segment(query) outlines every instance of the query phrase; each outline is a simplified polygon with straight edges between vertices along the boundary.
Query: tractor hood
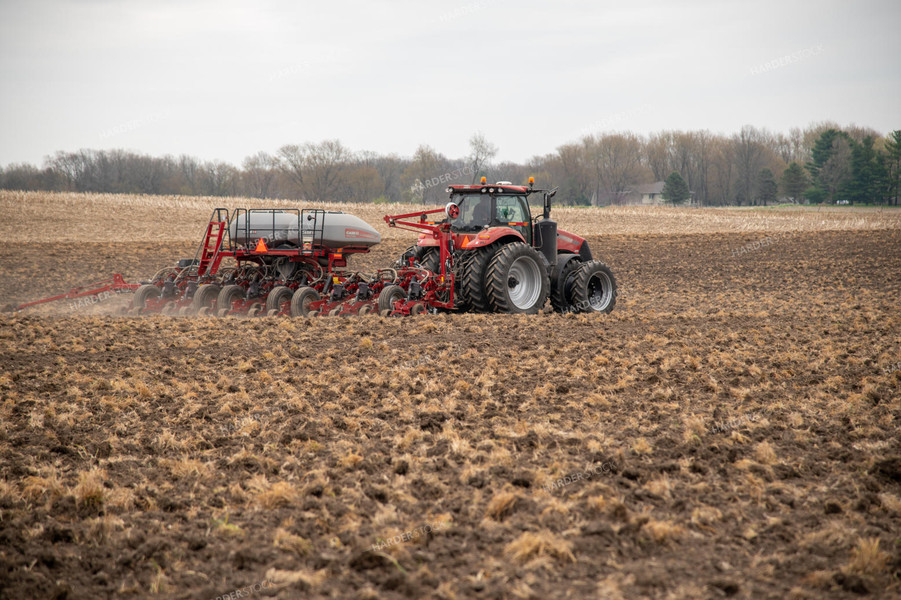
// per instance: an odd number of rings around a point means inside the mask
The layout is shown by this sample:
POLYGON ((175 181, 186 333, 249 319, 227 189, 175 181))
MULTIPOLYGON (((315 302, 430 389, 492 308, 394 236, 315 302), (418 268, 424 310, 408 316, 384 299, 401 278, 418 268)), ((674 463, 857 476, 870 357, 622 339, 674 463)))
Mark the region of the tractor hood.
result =
MULTIPOLYGON (((504 238, 508 238, 506 242, 515 241, 526 242, 521 234, 515 230, 508 227, 489 227, 477 232, 457 233, 453 231, 454 247, 458 249, 474 249, 490 245, 504 238)), ((576 254, 584 254, 589 251, 586 260, 590 260, 591 256, 585 238, 559 228, 557 232, 558 247, 559 251, 576 254)), ((428 234, 420 234, 417 244, 422 247, 435 247, 439 245, 438 240, 428 234)))

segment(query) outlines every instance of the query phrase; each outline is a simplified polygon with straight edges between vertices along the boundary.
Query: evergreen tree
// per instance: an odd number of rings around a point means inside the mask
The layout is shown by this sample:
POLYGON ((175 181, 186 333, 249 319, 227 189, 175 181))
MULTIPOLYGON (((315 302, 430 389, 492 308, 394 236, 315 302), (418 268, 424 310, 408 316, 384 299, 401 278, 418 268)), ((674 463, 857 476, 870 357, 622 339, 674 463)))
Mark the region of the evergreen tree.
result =
POLYGON ((777 198, 778 188, 775 180, 774 175, 770 169, 764 168, 759 171, 757 185, 757 198, 760 203, 765 206, 769 203, 775 202, 777 198))
POLYGON ((871 136, 867 136, 859 143, 855 143, 852 148, 852 177, 846 188, 847 195, 852 203, 869 203, 874 202, 881 203, 888 194, 888 185, 884 154, 875 150, 875 139, 871 136))
POLYGON ((793 161, 783 173, 780 183, 783 194, 796 202, 801 202, 804 197, 804 193, 810 183, 806 173, 798 163, 793 161))
POLYGON ((851 146, 853 142, 847 133, 831 128, 823 132, 816 141, 811 152, 811 160, 807 163, 806 167, 811 176, 811 186, 804 194, 814 203, 833 202, 845 192, 852 176, 851 157, 851 146))
POLYGON ((886 173, 887 197, 894 200, 894 204, 898 206, 899 193, 901 190, 901 130, 894 130, 888 137, 885 144, 886 155, 884 159, 884 168, 886 173))
POLYGON ((674 171, 667 178, 664 183, 662 195, 665 200, 672 202, 674 206, 690 198, 690 191, 686 182, 678 172, 674 171))

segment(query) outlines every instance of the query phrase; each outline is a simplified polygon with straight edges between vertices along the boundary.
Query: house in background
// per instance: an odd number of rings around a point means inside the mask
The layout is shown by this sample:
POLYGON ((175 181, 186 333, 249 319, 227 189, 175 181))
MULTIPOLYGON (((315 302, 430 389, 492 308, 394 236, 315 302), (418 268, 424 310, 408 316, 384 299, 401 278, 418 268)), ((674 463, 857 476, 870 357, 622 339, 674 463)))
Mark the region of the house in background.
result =
POLYGON ((634 188, 630 199, 630 203, 634 203, 642 205, 654 205, 667 203, 662 196, 664 185, 664 181, 660 181, 649 184, 643 184, 639 185, 634 188))
MULTIPOLYGON (((663 198, 664 181, 659 181, 655 183, 636 185, 630 193, 628 200, 628 204, 639 205, 661 205, 672 204, 663 198)), ((682 203, 683 206, 690 206, 695 204, 695 196, 694 192, 689 192, 690 196, 688 200, 682 203)))
MULTIPOLYGON (((593 206, 617 206, 630 205, 657 206, 670 204, 663 197, 664 181, 637 185, 629 190, 618 193, 603 190, 593 197, 593 206)), ((690 192, 690 199, 681 205, 685 206, 694 205, 694 192, 690 192)))

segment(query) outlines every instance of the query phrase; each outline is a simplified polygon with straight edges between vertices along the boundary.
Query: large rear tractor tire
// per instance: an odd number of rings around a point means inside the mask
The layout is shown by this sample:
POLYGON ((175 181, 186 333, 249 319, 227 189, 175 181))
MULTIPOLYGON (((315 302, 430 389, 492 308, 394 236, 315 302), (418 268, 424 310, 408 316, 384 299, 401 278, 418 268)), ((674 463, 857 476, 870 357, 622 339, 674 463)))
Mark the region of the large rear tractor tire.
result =
POLYGON ((192 301, 193 310, 197 314, 207 314, 206 312, 201 313, 201 309, 207 309, 207 313, 217 299, 220 292, 220 286, 216 284, 205 284, 198 287, 194 294, 192 301))
POLYGON ((520 242, 516 242, 501 247, 490 261, 485 280, 485 286, 492 306, 498 313, 535 314, 541 310, 547 299, 550 285, 548 274, 541 256, 533 247, 520 242))
POLYGON ((380 314, 387 310, 389 313, 394 310, 394 305, 398 300, 402 300, 406 298, 406 292, 400 286, 394 285, 388 285, 382 289, 378 297, 378 306, 380 314))
POLYGON ((265 309, 268 315, 270 311, 275 310, 277 315, 282 310, 283 304, 292 300, 293 294, 292 290, 285 286, 275 286, 269 293, 266 298, 266 304, 265 309))
POLYGON ((147 300, 159 298, 161 294, 161 290, 157 286, 150 284, 144 284, 137 289, 133 298, 133 308, 136 309, 143 310, 146 306, 147 300))
POLYGON ((297 289, 294 293, 291 299, 291 317, 306 317, 311 316, 309 306, 313 302, 321 300, 320 294, 314 288, 305 286, 297 289))
POLYGON ((617 293, 617 286, 615 278, 610 268, 598 261, 590 261, 580 265, 574 274, 572 282, 572 302, 578 312, 593 312, 610 313, 615 306, 617 293))
POLYGON ((232 306, 235 301, 244 298, 246 292, 240 285, 227 285, 221 289, 218 295, 217 304, 220 316, 226 316, 232 310, 232 306))
POLYGON ((462 277, 460 288, 463 298, 463 304, 470 310, 476 312, 490 312, 492 308, 487 289, 486 281, 488 265, 497 250, 495 245, 485 247, 465 252, 462 257, 461 273, 462 277))

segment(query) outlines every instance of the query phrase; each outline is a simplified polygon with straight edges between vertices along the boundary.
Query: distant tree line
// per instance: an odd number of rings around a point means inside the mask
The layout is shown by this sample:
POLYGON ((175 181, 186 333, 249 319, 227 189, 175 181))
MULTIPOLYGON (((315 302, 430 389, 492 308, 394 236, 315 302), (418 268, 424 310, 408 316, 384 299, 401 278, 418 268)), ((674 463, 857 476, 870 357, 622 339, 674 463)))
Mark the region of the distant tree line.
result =
POLYGON ((0 169, 1 189, 185 195, 236 196, 346 202, 442 202, 447 184, 474 183, 485 175, 491 183, 502 179, 521 184, 532 174, 539 183, 560 186, 560 203, 591 205, 625 204, 635 200, 637 185, 669 180, 667 200, 674 203, 690 200, 700 205, 764 205, 781 200, 818 203, 897 203, 901 181, 901 129, 884 136, 864 126, 843 128, 833 123, 817 123, 804 129, 794 128, 787 135, 747 126, 731 137, 703 131, 664 131, 644 137, 630 132, 612 132, 589 135, 522 164, 492 162, 499 150, 479 133, 470 138, 470 154, 453 160, 424 144, 411 157, 352 151, 337 140, 283 146, 274 154, 262 152, 246 157, 239 167, 220 161, 201 161, 189 155, 154 157, 124 150, 85 150, 57 153, 46 158, 42 166, 15 163, 0 169))

